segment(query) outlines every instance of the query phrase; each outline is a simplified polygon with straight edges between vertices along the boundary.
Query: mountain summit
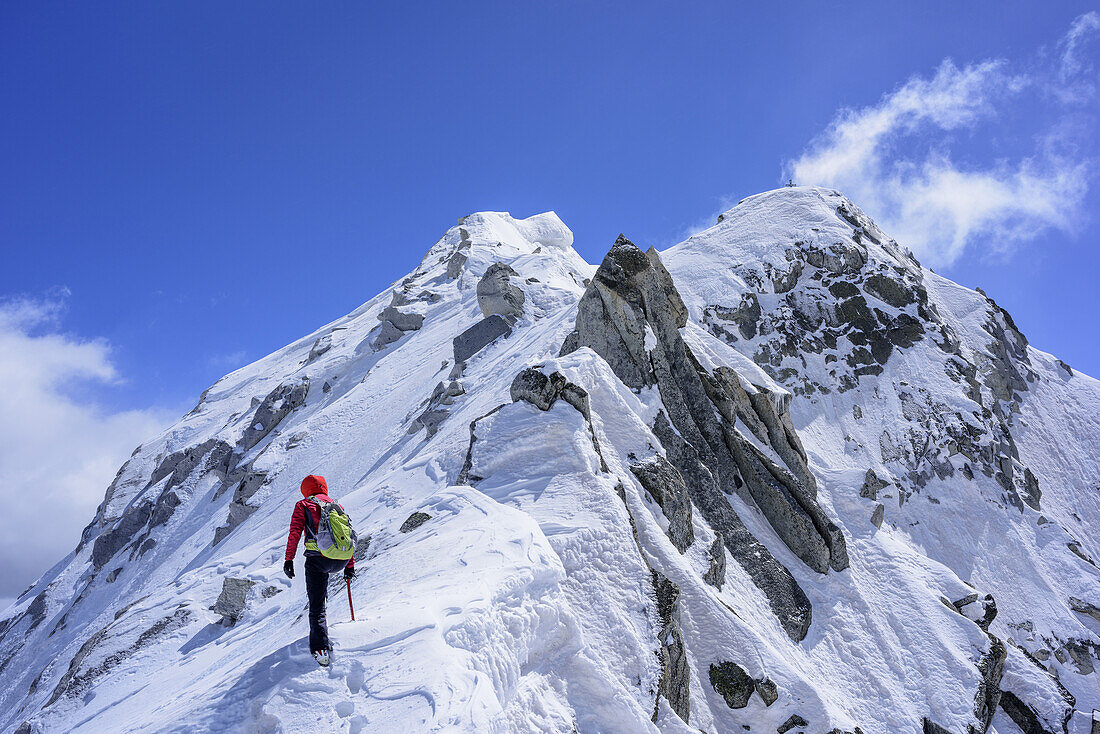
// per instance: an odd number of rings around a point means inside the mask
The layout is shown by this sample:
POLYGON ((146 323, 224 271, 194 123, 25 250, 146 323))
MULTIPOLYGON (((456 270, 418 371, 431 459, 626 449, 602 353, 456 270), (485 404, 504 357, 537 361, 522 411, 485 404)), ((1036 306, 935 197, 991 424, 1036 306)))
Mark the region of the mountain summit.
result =
POLYGON ((344 318, 216 382, 177 424, 136 450, 117 475, 76 549, 21 596, 0 621, 0 730, 17 732, 430 731, 507 732, 954 732, 1096 732, 1100 682, 1100 383, 1031 346, 996 302, 933 274, 835 190, 793 187, 748 197, 706 230, 660 254, 620 236, 597 268, 572 249, 573 235, 553 212, 522 219, 489 211, 465 217, 432 246, 416 270, 344 318), (281 573, 283 547, 299 481, 322 473, 359 530, 354 623, 335 579, 328 604, 335 661, 320 670, 307 651, 304 591, 281 573))

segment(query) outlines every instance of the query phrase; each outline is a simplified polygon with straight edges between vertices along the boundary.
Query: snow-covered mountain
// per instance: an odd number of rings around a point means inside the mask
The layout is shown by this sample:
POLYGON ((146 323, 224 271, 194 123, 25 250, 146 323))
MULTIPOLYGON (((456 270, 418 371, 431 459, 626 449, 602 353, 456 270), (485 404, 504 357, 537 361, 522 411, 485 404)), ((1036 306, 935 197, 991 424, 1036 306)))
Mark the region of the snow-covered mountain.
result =
POLYGON ((513 732, 1100 732, 1100 535, 1100 383, 1033 348, 994 301, 929 272, 840 193, 817 188, 785 188, 742 200, 711 228, 660 254, 619 238, 597 269, 572 250, 573 235, 552 212, 521 220, 488 211, 465 217, 439 240, 411 274, 346 317, 215 383, 174 427, 136 450, 117 476, 77 548, 24 594, 0 622, 0 730, 21 732, 424 731, 513 732), (306 651, 305 591, 280 573, 287 526, 303 475, 322 473, 360 530, 353 623, 342 584, 333 580, 329 618, 337 649, 333 667, 320 670, 306 651))

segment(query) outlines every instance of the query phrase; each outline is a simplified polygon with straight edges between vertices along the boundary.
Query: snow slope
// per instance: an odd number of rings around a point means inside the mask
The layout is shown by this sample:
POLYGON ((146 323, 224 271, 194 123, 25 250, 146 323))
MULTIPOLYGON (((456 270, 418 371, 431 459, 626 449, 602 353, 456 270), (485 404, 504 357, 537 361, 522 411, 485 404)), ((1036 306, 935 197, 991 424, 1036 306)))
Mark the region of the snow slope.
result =
POLYGON ((573 235, 552 212, 520 220, 491 211, 467 216, 435 243, 415 271, 346 317, 215 383, 181 422, 137 449, 116 478, 77 548, 25 593, 0 621, 0 730, 21 732, 392 731, 549 732, 847 732, 1090 731, 1099 704, 1100 558, 1100 383, 1033 349, 992 301, 926 271, 850 202, 828 189, 791 188, 749 197, 708 230, 658 255, 620 239, 598 270, 572 250, 573 235), (353 623, 342 584, 334 579, 329 600, 335 664, 323 671, 307 655, 304 584, 280 574, 286 529, 300 479, 321 472, 360 530, 353 623))

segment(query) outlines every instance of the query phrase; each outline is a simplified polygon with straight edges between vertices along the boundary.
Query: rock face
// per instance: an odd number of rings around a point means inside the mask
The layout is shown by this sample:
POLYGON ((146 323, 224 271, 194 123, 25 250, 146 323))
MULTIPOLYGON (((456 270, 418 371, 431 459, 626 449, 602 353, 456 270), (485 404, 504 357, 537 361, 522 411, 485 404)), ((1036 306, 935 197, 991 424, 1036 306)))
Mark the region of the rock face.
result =
POLYGON ((764 592, 792 639, 803 639, 810 622, 810 604, 792 576, 748 531, 724 495, 736 494, 759 507, 793 552, 817 572, 848 566, 844 537, 815 502, 816 489, 800 444, 782 410, 785 402, 755 389, 752 397, 729 368, 706 371, 679 334, 686 323, 687 310, 654 249, 646 254, 621 235, 605 258, 579 304, 576 328, 564 341, 562 355, 587 346, 604 358, 623 382, 635 390, 657 385, 665 409, 654 423, 653 430, 686 484, 692 502, 725 541, 731 554, 764 592), (738 421, 752 427, 756 440, 767 442, 786 467, 766 456, 736 427, 738 421))
MULTIPOLYGON (((662 672, 658 688, 658 695, 666 699, 672 709, 683 722, 690 722, 690 673, 679 615, 678 604, 681 592, 679 588, 660 573, 653 571, 653 583, 658 605, 658 614, 662 625, 657 638, 660 644, 658 651, 662 672)), ((657 720, 658 712, 656 706, 652 719, 657 720)))
POLYGON ((308 378, 295 383, 282 384, 266 396, 257 408, 249 426, 245 431, 238 445, 240 453, 245 453, 266 437, 290 412, 304 404, 310 386, 308 378))
POLYGON ((692 523, 691 503, 683 480, 678 471, 663 457, 659 455, 649 461, 632 465, 630 469, 650 496, 661 508, 669 524, 668 535, 674 546, 683 554, 694 539, 692 523))

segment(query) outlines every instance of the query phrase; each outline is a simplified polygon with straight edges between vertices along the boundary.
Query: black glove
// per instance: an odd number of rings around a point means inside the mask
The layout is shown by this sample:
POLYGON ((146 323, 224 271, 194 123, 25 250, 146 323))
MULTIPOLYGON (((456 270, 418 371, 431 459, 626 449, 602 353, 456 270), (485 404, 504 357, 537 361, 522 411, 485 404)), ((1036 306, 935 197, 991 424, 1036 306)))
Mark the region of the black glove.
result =
POLYGON ((295 575, 293 561, 291 560, 284 561, 283 570, 285 574, 288 578, 293 579, 295 575))
POLYGON ((350 580, 355 577, 356 573, 353 567, 345 567, 343 572, 346 580, 350 580))

